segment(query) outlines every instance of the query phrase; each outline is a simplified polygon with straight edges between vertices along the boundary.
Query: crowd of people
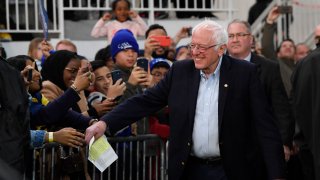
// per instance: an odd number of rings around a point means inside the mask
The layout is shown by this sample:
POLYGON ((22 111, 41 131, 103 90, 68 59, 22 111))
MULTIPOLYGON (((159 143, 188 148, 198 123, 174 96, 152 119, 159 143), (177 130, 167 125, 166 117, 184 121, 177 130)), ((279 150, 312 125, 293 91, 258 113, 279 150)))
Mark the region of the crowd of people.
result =
MULTIPOLYGON (((71 40, 61 40, 54 46, 48 41, 36 37, 30 43, 25 55, 20 55, 0 60, 0 110, 1 119, 0 158, 21 175, 31 175, 28 158, 31 149, 41 147, 46 143, 56 142, 66 147, 74 147, 83 153, 83 146, 88 143, 93 136, 97 138, 103 135, 123 137, 151 133, 159 135, 164 141, 169 140, 168 180, 216 179, 220 180, 247 179, 258 180, 269 179, 314 180, 320 179, 319 102, 319 79, 320 25, 315 28, 314 36, 317 49, 311 50, 306 44, 300 43, 296 44, 292 39, 286 39, 281 42, 279 47, 274 47, 275 23, 280 14, 276 6, 270 11, 266 20, 261 43, 261 52, 256 49, 249 22, 237 19, 230 21, 226 30, 213 20, 205 20, 194 26, 190 35, 190 27, 182 27, 175 37, 169 37, 165 28, 159 24, 153 24, 148 27, 137 13, 130 10, 130 2, 126 0, 115 0, 112 5, 112 13, 105 13, 92 29, 91 35, 95 37, 105 36, 110 45, 98 50, 94 60, 89 60, 83 55, 78 54, 76 45, 71 40), (177 47, 178 42, 182 39, 191 36, 191 43, 177 47), (139 47, 136 36, 145 36, 144 47, 139 47), (169 38, 169 44, 163 42, 159 37, 169 38)), ((72 178, 88 179, 88 171, 81 173, 67 175, 72 178)), ((7 177, 5 172, 0 171, 0 177, 7 177)))

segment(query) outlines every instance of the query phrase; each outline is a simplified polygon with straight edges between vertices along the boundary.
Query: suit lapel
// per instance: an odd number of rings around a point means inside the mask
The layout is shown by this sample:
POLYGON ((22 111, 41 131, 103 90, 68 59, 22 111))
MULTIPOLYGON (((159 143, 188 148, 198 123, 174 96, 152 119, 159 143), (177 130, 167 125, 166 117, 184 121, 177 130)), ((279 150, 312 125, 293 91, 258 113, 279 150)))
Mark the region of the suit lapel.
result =
POLYGON ((224 55, 222 59, 222 61, 220 71, 219 89, 218 108, 218 113, 219 135, 221 132, 221 127, 222 123, 223 115, 225 104, 227 97, 227 95, 231 80, 231 74, 230 70, 231 64, 229 57, 224 55))
POLYGON ((257 72, 260 76, 261 72, 261 64, 259 60, 258 62, 258 59, 259 57, 253 53, 251 53, 251 57, 250 62, 256 65, 257 69, 257 72))
POLYGON ((197 100, 198 93, 200 81, 200 71, 194 68, 193 68, 192 72, 189 73, 188 80, 188 84, 189 88, 187 88, 188 90, 188 96, 189 98, 185 97, 189 100, 188 103, 188 112, 189 112, 188 116, 190 125, 189 127, 193 128, 194 120, 195 116, 195 112, 196 108, 197 100))

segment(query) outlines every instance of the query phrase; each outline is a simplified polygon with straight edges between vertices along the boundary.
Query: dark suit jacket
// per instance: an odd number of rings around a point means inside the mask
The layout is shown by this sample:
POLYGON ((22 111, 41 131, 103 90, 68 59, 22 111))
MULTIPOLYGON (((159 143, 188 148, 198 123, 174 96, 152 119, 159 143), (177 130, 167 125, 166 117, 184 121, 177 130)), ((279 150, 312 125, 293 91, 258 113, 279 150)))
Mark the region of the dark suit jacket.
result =
POLYGON ((283 84, 281 78, 279 64, 271 60, 268 60, 263 57, 257 55, 252 52, 250 62, 256 64, 261 83, 266 94, 268 102, 271 106, 275 116, 276 122, 279 128, 283 143, 289 146, 292 144, 295 127, 294 119, 293 118, 291 105, 288 98, 283 84))
MULTIPOLYGON (((228 56, 223 56, 220 73, 218 115, 219 143, 221 156, 223 160, 223 166, 229 180, 237 179, 242 180, 258 179, 253 174, 257 167, 253 161, 260 154, 264 159, 268 174, 270 178, 278 178, 284 176, 284 161, 282 144, 279 133, 274 122, 271 112, 257 76, 255 66, 250 63, 234 59, 228 56)), ((135 96, 119 106, 110 113, 101 118, 107 123, 111 132, 112 133, 141 118, 155 112, 168 104, 170 111, 169 163, 168 172, 169 180, 176 180, 180 179, 183 173, 185 165, 188 161, 192 144, 192 136, 197 97, 200 80, 200 71, 196 69, 193 61, 187 60, 174 63, 167 75, 157 86, 146 91, 143 95, 135 96)))
POLYGON ((319 180, 320 178, 320 126, 320 45, 319 47, 312 52, 298 64, 296 70, 293 75, 293 101, 294 113, 296 120, 307 143, 313 155, 314 166, 316 179, 319 180))

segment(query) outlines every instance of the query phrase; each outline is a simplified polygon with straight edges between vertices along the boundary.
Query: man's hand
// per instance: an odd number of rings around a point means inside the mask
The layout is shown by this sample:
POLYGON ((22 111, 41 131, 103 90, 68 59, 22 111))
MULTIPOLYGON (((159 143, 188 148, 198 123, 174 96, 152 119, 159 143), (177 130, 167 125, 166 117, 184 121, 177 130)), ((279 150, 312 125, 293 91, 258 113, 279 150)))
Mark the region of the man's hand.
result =
POLYGON ((103 135, 105 133, 107 125, 106 124, 104 121, 100 121, 96 123, 86 129, 85 136, 85 140, 88 145, 90 141, 93 136, 94 136, 96 140, 97 139, 103 135))
POLYGON ((267 17, 266 21, 268 24, 272 24, 276 21, 280 14, 278 8, 278 6, 276 6, 272 8, 267 17))

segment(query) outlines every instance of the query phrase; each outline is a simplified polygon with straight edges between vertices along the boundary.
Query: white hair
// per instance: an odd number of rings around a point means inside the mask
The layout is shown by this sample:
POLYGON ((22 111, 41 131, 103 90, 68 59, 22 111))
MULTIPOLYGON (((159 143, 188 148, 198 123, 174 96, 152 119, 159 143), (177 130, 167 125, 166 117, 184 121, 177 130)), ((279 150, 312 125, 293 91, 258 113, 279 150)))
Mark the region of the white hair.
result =
POLYGON ((211 37, 216 43, 220 45, 215 47, 216 49, 220 48, 218 47, 224 44, 227 44, 228 40, 228 35, 226 30, 219 24, 212 20, 206 19, 204 21, 198 24, 193 28, 192 33, 192 34, 196 31, 200 29, 204 29, 208 30, 212 32, 212 37, 211 37))

